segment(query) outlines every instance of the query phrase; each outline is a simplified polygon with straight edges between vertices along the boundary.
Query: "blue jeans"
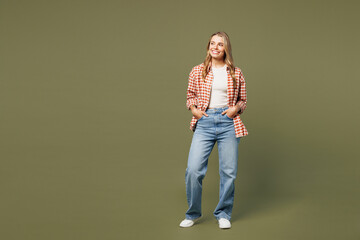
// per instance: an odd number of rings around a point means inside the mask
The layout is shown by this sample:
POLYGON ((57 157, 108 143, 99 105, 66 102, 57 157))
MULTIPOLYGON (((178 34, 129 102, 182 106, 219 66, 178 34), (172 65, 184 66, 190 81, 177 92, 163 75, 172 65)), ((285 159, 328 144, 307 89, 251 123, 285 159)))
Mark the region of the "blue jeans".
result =
POLYGON ((233 120, 225 114, 220 114, 229 107, 205 110, 209 117, 203 115, 198 121, 193 136, 188 158, 188 162, 185 175, 186 189, 188 209, 185 215, 186 219, 195 219, 201 216, 202 181, 206 174, 208 162, 208 158, 216 141, 218 144, 219 164, 220 184, 219 201, 213 213, 216 219, 223 218, 230 220, 233 206, 234 196, 234 183, 237 172, 238 150, 238 145, 240 141, 240 137, 236 139, 233 120))

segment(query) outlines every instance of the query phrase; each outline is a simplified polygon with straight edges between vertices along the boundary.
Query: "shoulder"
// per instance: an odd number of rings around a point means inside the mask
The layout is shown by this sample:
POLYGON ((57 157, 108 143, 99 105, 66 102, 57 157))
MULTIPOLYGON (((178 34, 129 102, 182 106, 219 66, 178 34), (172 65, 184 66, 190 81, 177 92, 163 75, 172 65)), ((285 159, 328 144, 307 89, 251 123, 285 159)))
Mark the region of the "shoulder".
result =
POLYGON ((239 80, 243 82, 244 81, 245 81, 242 71, 239 67, 235 67, 235 74, 236 78, 241 79, 239 80))
POLYGON ((200 63, 202 64, 194 65, 196 66, 192 67, 191 72, 195 72, 202 71, 204 66, 204 63, 200 63))
POLYGON ((235 66, 235 73, 238 74, 242 72, 240 68, 235 66))
POLYGON ((192 67, 190 74, 190 75, 195 76, 200 76, 202 72, 204 65, 203 63, 196 65, 192 67))

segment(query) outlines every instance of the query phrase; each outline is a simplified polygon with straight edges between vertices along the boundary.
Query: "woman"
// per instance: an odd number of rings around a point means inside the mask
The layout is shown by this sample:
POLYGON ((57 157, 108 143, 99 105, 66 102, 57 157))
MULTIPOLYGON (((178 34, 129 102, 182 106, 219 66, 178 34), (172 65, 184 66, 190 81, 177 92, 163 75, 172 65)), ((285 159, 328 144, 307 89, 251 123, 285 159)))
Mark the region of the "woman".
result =
POLYGON ((185 219, 180 223, 180 227, 190 227, 201 215, 202 180, 206 174, 207 168, 208 158, 216 141, 218 144, 219 164, 220 184, 219 201, 213 214, 218 221, 220 228, 231 228, 230 222, 234 198, 234 183, 237 172, 238 146, 241 137, 249 135, 239 115, 246 109, 246 93, 245 82, 241 69, 234 66, 232 57, 230 41, 228 35, 224 32, 217 32, 212 34, 207 45, 207 55, 205 61, 199 65, 193 67, 189 75, 189 79, 187 91, 187 108, 190 109, 193 115, 190 125, 190 129, 194 132, 188 158, 188 162, 185 175, 186 189, 188 209, 185 215, 185 219))

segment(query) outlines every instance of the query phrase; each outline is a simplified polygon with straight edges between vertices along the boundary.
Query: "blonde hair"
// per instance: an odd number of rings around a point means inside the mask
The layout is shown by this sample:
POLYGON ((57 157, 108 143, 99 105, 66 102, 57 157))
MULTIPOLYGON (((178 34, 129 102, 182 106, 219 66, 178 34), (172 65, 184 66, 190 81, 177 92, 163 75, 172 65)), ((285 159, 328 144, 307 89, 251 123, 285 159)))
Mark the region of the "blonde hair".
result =
POLYGON ((213 36, 217 35, 223 38, 224 44, 225 53, 224 55, 224 59, 225 65, 226 63, 229 68, 230 72, 230 74, 233 80, 234 85, 233 83, 234 88, 236 88, 235 69, 233 62, 231 46, 229 36, 224 32, 215 32, 217 33, 213 33, 210 37, 206 48, 207 52, 206 57, 204 61, 204 67, 202 73, 202 77, 204 81, 211 68, 212 58, 210 54, 209 48, 211 40, 213 36))

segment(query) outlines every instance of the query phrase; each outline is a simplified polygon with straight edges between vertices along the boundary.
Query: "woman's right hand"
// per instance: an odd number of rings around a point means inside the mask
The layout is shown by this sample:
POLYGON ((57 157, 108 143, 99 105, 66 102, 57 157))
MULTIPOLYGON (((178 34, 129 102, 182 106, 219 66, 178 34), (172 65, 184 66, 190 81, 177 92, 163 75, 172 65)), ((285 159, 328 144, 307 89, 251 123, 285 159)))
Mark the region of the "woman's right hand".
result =
POLYGON ((198 121, 204 114, 207 118, 208 116, 205 111, 202 111, 198 109, 197 109, 194 105, 191 109, 193 115, 198 121))

